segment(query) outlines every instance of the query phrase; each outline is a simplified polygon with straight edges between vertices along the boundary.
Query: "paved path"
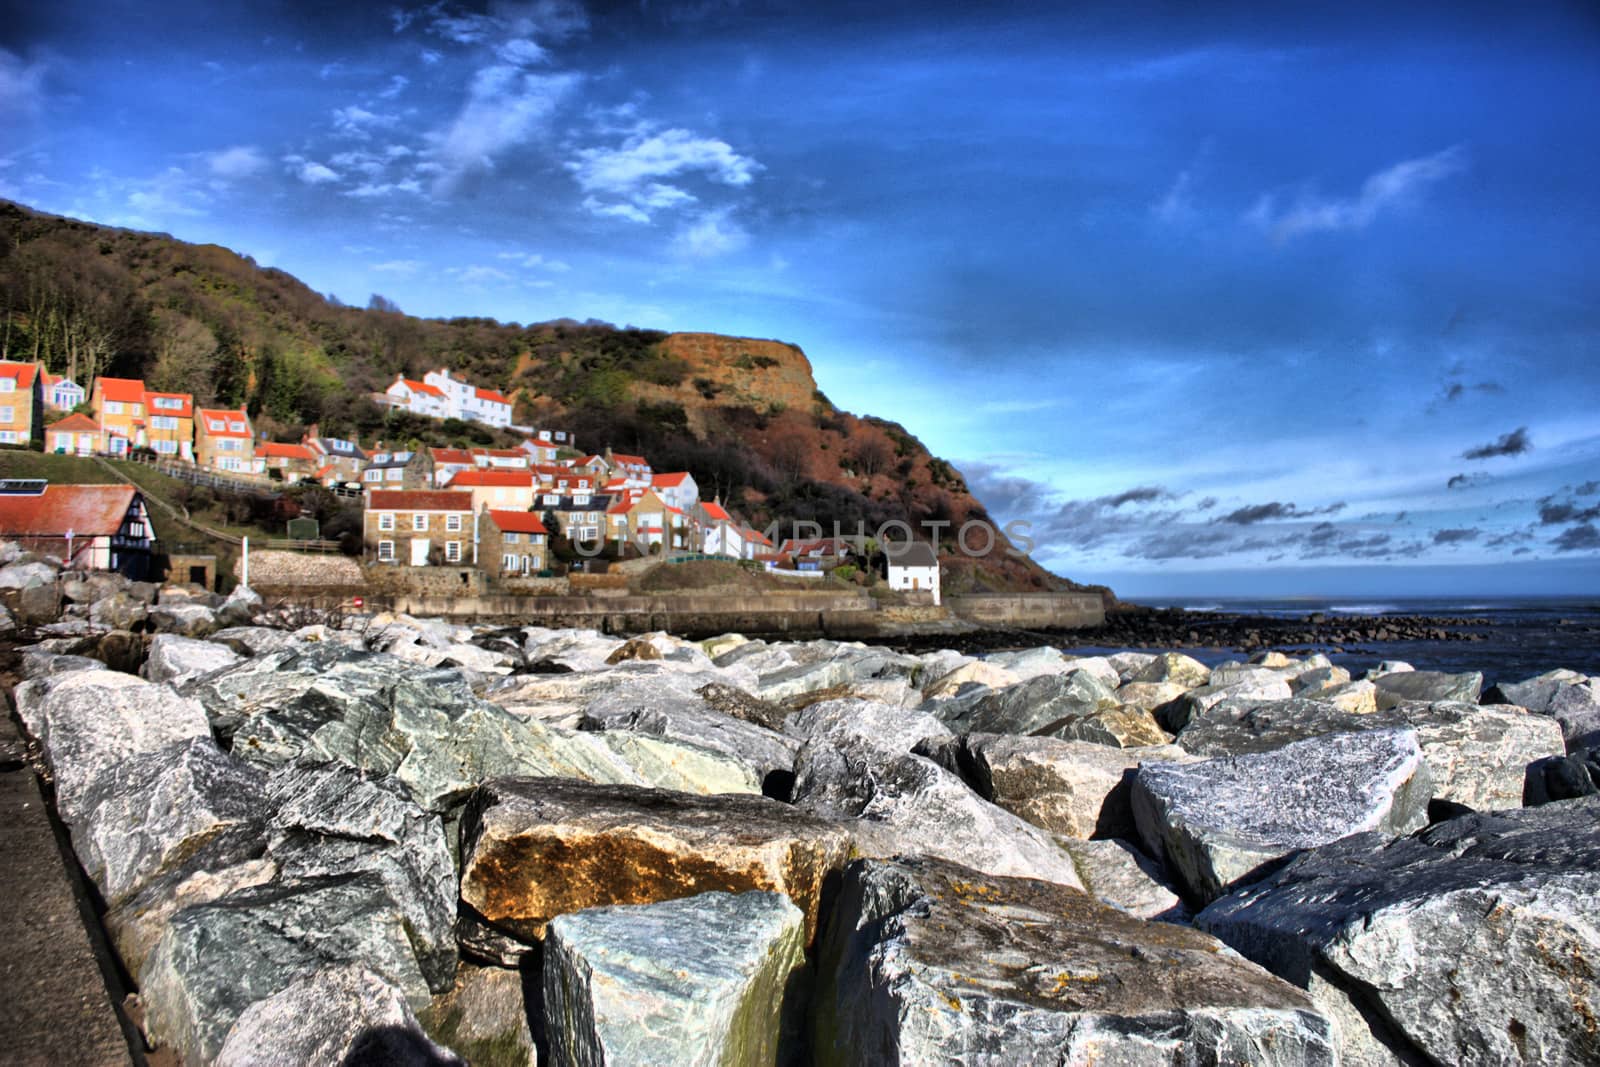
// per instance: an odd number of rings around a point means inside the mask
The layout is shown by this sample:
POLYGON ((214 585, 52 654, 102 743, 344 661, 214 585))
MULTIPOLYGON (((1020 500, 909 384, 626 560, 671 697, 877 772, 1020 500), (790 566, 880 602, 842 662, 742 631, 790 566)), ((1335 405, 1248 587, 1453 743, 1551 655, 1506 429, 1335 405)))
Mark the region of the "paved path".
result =
POLYGON ((88 1065, 130 1064, 129 1047, 113 1008, 33 772, 22 758, 22 747, 8 708, 0 701, 0 1042, 0 1059, 9 1064, 88 1065))

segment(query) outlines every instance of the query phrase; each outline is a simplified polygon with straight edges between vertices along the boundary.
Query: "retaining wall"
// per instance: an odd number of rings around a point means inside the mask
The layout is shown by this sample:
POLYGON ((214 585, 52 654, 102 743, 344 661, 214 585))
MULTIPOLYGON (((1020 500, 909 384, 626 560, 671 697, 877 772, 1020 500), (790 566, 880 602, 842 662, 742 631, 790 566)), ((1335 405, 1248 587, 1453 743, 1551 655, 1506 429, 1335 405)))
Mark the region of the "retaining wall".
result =
POLYGON ((1080 593, 1056 594, 978 594, 945 597, 945 604, 956 617, 983 625, 1028 629, 1091 628, 1103 625, 1105 620, 1103 601, 1098 594, 1080 593))

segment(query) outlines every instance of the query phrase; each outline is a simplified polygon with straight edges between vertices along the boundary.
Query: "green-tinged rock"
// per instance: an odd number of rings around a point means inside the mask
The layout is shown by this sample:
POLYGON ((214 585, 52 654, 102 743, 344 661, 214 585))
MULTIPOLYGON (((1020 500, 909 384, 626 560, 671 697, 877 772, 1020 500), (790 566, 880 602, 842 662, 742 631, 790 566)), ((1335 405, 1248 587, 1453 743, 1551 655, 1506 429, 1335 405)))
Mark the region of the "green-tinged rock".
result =
POLYGON ((418 1017, 423 1027, 435 1041, 460 1055, 475 1067, 537 1067, 537 1052, 528 1019, 524 987, 531 979, 518 970, 462 964, 451 991, 437 995, 418 1017))

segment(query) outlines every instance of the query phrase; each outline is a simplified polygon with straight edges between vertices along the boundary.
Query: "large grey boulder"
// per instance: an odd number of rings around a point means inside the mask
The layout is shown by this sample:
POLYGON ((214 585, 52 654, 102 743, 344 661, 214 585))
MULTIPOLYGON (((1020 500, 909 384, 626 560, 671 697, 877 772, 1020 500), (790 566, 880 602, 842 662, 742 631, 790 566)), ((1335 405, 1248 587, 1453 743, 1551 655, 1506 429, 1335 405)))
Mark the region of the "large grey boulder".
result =
POLYGON ((1091 672, 1079 670, 1066 674, 1041 675, 990 694, 977 704, 969 707, 956 703, 938 705, 932 709, 935 714, 947 715, 959 709, 962 714, 944 718, 953 732, 972 732, 1028 734, 1069 718, 1075 718, 1118 707, 1118 701, 1113 691, 1091 672))
POLYGON ((177 687, 204 674, 238 663, 241 657, 227 646, 211 641, 184 637, 172 634, 158 634, 150 642, 143 670, 144 677, 153 682, 164 682, 177 687))
POLYGON ((1125 680, 1143 682, 1173 682, 1189 688, 1196 688, 1210 684, 1211 669, 1192 657, 1176 652, 1159 653, 1125 680))
POLYGON ((461 826, 461 900, 491 926, 528 944, 542 938, 546 925, 557 916, 590 907, 672 900, 714 890, 734 892, 763 888, 785 893, 806 915, 808 938, 815 927, 825 881, 845 864, 855 841, 849 828, 762 797, 737 795, 699 796, 626 786, 602 785, 550 778, 497 779, 477 789, 464 811, 461 826))
POLYGON ((381 1055, 382 1062, 400 1067, 446 1067, 465 1063, 449 1050, 435 1045, 423 1032, 403 993, 385 978, 357 964, 320 969, 247 1007, 230 1029, 215 1061, 216 1067, 300 1067, 304 1065, 373 1062, 372 1055, 381 1055))
POLYGON ((0 589, 19 590, 37 586, 56 583, 60 567, 38 560, 22 562, 14 562, 0 568, 0 589))
POLYGON ((170 633, 191 637, 205 637, 220 628, 217 612, 203 603, 162 603, 150 609, 147 620, 153 632, 170 633))
POLYGON ((150 880, 178 866, 202 846, 225 834, 258 843, 271 805, 263 793, 264 773, 221 752, 209 737, 192 737, 153 751, 138 753, 118 762, 92 780, 71 806, 69 825, 76 855, 108 904, 115 905, 142 889, 150 880))
POLYGON ((149 607, 145 602, 125 592, 116 592, 90 604, 89 620, 99 628, 130 631, 146 622, 149 614, 149 607))
POLYGON ((1201 757, 1268 752, 1292 742, 1334 733, 1384 729, 1413 729, 1427 761, 1435 796, 1481 810, 1520 806, 1527 767, 1535 761, 1564 751, 1558 726, 1550 719, 1506 706, 1483 706, 1458 702, 1406 703, 1372 714, 1353 714, 1316 700, 1299 699, 1262 704, 1245 710, 1221 705, 1203 713, 1176 738, 1178 746, 1201 757))
POLYGON ((1069 740, 1079 740, 1120 748, 1135 748, 1166 745, 1171 739, 1152 713, 1130 704, 1066 715, 1034 731, 1036 735, 1069 740))
POLYGON ((392 780, 374 779, 351 767, 337 765, 284 768, 272 773, 265 790, 274 810, 269 826, 269 851, 284 878, 302 880, 364 872, 378 874, 402 919, 423 974, 434 993, 448 990, 454 982, 457 958, 454 930, 456 911, 456 868, 441 818, 423 811, 392 780))
POLYGON ((1024 650, 990 653, 981 657, 984 661, 1028 679, 1044 675, 1065 673, 1071 669, 1070 661, 1057 649, 1045 645, 1024 650))
POLYGON ((298 882, 275 882, 241 891, 176 913, 145 963, 141 995, 146 1011, 145 1031, 153 1044, 173 1048, 185 1063, 199 1064, 216 1060, 233 1025, 250 1006, 327 967, 355 964, 364 967, 399 989, 414 1011, 428 1004, 429 992, 406 933, 404 920, 376 874, 366 873, 298 882))
POLYGON ((1188 911, 1176 889, 1167 883, 1164 868, 1131 842, 1119 839, 1097 839, 1084 841, 1071 841, 1066 844, 1088 892, 1101 902, 1138 917, 1148 919, 1179 920, 1188 917, 1188 911))
POLYGON ((971 734, 961 740, 956 766, 979 795, 1034 825, 1067 838, 1132 837, 1136 834, 1130 800, 1133 775, 1140 763, 1149 760, 1193 760, 1192 756, 1173 745, 1126 749, 1090 742, 990 734, 971 734))
POLYGON ((913 679, 920 671, 920 664, 914 657, 904 656, 886 650, 857 645, 837 645, 827 657, 760 674, 756 695, 768 701, 786 702, 829 691, 842 690, 873 681, 913 679))
POLYGON ((1289 854, 1366 830, 1405 833, 1425 824, 1432 783, 1415 734, 1404 729, 1324 736, 1290 744, 1269 753, 1220 758, 1193 763, 1152 762, 1141 765, 1134 780, 1132 804, 1141 839, 1153 855, 1162 856, 1193 897, 1207 903, 1235 885, 1259 876, 1289 854))
POLYGON ((1568 750, 1600 747, 1600 680, 1587 679, 1583 681, 1563 686, 1552 695, 1546 706, 1545 712, 1560 725, 1568 750))
POLYGON ((1586 681, 1586 676, 1578 672, 1566 669, 1555 669, 1516 683, 1499 683, 1491 687, 1482 694, 1482 701, 1487 704, 1511 704, 1539 713, 1548 712, 1551 699, 1560 691, 1569 685, 1586 681))
POLYGON ((924 1064, 1091 1063, 1130 1066, 1155 1063, 1335 1064, 1332 1027, 1302 992, 1225 951, 1210 937, 1182 926, 1141 921, 1066 887, 1022 879, 999 878, 953 864, 929 860, 862 861, 849 865, 820 951, 813 1045, 817 1062, 849 1064, 924 1064))
POLYGON ((70 672, 28 681, 16 688, 17 712, 40 743, 54 778, 58 808, 69 825, 83 819, 85 798, 93 782, 131 757, 194 738, 210 738, 210 728, 200 704, 178 696, 170 687, 150 683, 131 675, 106 670, 70 672))
POLYGON ((1155 710, 1156 719, 1163 729, 1175 733, 1183 730, 1194 717, 1220 704, 1226 703, 1236 705, 1289 699, 1292 694, 1288 681, 1273 672, 1267 672, 1267 677, 1247 677, 1227 683, 1213 683, 1192 689, 1155 710))
POLYGON ((62 593, 64 600, 79 604, 90 604, 114 595, 125 590, 130 583, 124 576, 114 573, 75 573, 69 572, 69 576, 63 576, 62 593))
POLYGON ((136 983, 142 981, 143 966, 175 915, 189 907, 212 902, 243 889, 264 885, 274 880, 278 873, 277 863, 264 853, 264 841, 239 834, 227 834, 202 842, 193 854, 177 858, 177 863, 148 882, 140 891, 108 910, 103 920, 109 937, 126 970, 136 983))
POLYGON ((856 810, 863 795, 883 768, 925 743, 951 741, 950 731, 933 715, 870 701, 843 699, 818 702, 790 717, 784 724, 784 734, 800 743, 793 764, 795 776, 793 795, 797 801, 805 799, 812 808, 843 812, 856 810))
POLYGON ((1425 1062, 1442 1063, 1590 1063, 1600 1061, 1600 1032, 1594 1013, 1600 990, 1600 797, 1534 808, 1463 816, 1398 840, 1369 832, 1306 852, 1270 878, 1211 904, 1195 921, 1244 954, 1305 989, 1343 1024, 1348 1063, 1425 1062))
POLYGON ((470 1063, 484 1067, 537 1067, 538 1057, 524 995, 524 977, 519 971, 502 967, 479 967, 464 963, 458 971, 455 985, 449 992, 435 996, 427 1009, 417 1015, 423 1027, 433 1039, 464 1057, 470 1063))
POLYGON ((298 642, 292 633, 271 627, 254 625, 228 626, 213 633, 207 638, 210 642, 223 645, 243 657, 252 657, 293 647, 298 642))
POLYGON ((1432 671, 1417 671, 1413 670, 1384 674, 1372 679, 1377 687, 1377 704, 1381 710, 1405 701, 1428 702, 1452 701, 1474 703, 1478 701, 1482 690, 1483 676, 1481 672, 1467 672, 1456 674, 1432 671))
POLYGON ((786 998, 794 1013, 806 942, 803 913, 779 893, 755 891, 736 894, 714 892, 647 905, 594 908, 559 916, 547 928, 543 962, 543 985, 547 1029, 552 1055, 557 1062, 596 1067, 609 1063, 669 1063, 695 1067, 752 1067, 777 1064, 786 998))

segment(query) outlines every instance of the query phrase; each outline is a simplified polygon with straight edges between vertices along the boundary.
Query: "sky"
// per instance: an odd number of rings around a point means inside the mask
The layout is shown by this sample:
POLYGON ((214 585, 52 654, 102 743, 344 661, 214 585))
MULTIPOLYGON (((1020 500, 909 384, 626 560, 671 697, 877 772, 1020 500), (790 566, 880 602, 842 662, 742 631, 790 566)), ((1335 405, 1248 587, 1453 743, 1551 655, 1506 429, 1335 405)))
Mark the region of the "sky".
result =
POLYGON ((956 465, 997 520, 1030 523, 1034 557, 1059 573, 1133 595, 1600 594, 1600 9, 1593 4, 1006 4, 716 0, 390 5, 280 0, 246 4, 0 0, 0 195, 51 212, 229 246, 355 305, 380 292, 412 314, 538 322, 562 317, 783 339, 805 349, 821 387, 840 408, 895 419, 956 465))

